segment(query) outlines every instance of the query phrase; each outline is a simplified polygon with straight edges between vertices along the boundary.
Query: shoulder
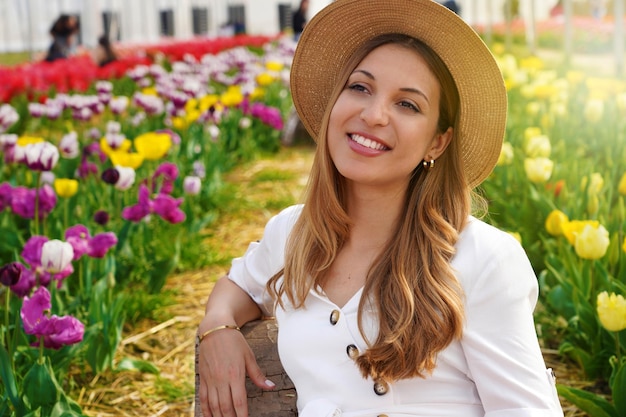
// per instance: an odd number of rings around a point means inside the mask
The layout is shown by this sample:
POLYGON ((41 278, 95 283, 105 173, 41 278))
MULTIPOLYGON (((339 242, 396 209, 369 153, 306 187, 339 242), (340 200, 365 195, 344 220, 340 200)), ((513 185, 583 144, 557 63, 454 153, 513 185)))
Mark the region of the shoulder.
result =
POLYGON ((456 253, 452 261, 452 265, 467 295, 471 295, 475 291, 488 286, 495 290, 505 288, 509 286, 522 286, 532 292, 537 284, 537 279, 524 248, 513 236, 481 220, 471 217, 467 225, 461 233, 456 246, 456 253))
POLYGON ((300 204, 287 207, 269 219, 265 227, 264 236, 264 240, 270 239, 273 240, 286 241, 286 240, 294 225, 300 216, 303 206, 300 204))

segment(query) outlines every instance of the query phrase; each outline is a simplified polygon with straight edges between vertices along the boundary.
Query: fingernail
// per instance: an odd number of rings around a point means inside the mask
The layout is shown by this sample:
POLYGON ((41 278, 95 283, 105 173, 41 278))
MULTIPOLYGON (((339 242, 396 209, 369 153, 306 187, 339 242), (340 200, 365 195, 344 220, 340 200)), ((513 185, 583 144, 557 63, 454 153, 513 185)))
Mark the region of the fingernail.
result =
POLYGON ((267 379, 266 378, 265 383, 266 385, 273 388, 274 386, 275 388, 275 382, 274 384, 271 380, 267 379))

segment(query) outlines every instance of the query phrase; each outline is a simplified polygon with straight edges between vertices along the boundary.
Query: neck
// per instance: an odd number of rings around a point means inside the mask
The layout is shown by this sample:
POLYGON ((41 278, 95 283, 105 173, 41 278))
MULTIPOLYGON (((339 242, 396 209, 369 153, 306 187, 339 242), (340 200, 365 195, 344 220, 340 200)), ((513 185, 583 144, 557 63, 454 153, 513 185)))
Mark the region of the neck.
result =
POLYGON ((382 247, 391 238, 405 202, 405 189, 398 189, 381 191, 369 189, 351 187, 348 197, 348 213, 352 221, 350 236, 351 243, 364 247, 382 247))

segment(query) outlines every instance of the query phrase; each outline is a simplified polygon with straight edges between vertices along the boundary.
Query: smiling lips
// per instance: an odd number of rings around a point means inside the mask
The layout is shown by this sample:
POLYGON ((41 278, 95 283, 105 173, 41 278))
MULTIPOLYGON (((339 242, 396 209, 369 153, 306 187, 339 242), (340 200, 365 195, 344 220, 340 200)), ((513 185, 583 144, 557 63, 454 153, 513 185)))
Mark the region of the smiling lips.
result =
POLYGON ((379 151, 389 150, 388 147, 380 143, 370 139, 357 134, 350 134, 349 136, 351 140, 366 148, 379 151))

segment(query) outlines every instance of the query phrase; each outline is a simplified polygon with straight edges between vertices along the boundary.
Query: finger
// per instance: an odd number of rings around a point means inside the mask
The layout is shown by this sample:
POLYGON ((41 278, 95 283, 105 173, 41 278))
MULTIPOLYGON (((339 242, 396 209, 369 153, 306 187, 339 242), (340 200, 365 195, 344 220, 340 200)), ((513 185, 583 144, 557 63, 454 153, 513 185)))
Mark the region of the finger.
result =
POLYGON ((218 404, 220 414, 215 414, 215 417, 247 417, 247 406, 245 414, 237 414, 233 402, 232 393, 229 385, 225 386, 221 386, 217 388, 218 404))
POLYGON ((245 387, 245 380, 240 380, 240 383, 236 383, 231 386, 231 396, 233 403, 234 410, 237 417, 248 417, 247 391, 245 387))
POLYGON ((267 378, 259 366, 255 359, 254 355, 246 356, 246 371, 251 381, 257 386, 262 389, 267 390, 271 390, 276 387, 273 382, 267 378))
POLYGON ((202 417, 213 417, 209 409, 208 389, 206 383, 205 385, 204 380, 200 379, 200 382, 198 390, 198 399, 202 413, 202 417))

